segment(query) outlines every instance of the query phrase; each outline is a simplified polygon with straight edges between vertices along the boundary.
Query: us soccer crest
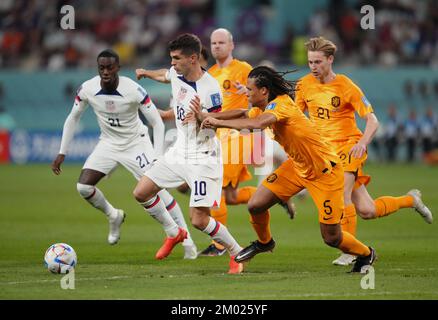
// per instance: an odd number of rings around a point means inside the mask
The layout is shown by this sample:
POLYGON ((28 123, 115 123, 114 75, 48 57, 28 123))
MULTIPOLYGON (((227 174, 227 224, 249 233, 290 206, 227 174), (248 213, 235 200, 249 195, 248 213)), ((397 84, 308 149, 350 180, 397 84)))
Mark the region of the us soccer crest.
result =
POLYGON ((339 109, 341 101, 340 102, 340 97, 338 96, 333 96, 331 99, 331 104, 333 107, 335 109, 331 111, 337 112, 339 109))
POLYGON ((107 111, 112 112, 114 112, 116 108, 115 103, 114 101, 110 100, 109 101, 105 101, 105 106, 107 111))
POLYGON ((179 102, 183 101, 186 97, 187 93, 187 89, 182 87, 181 86, 179 93, 178 91, 177 102, 179 102))

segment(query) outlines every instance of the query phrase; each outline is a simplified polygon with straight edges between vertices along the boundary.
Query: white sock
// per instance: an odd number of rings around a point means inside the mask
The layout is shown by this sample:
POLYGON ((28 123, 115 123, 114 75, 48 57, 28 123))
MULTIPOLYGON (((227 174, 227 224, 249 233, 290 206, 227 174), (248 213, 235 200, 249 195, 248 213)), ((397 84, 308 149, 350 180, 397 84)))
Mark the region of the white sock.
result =
POLYGON ((80 195, 88 202, 93 206, 103 212, 109 219, 113 219, 116 217, 117 211, 106 199, 102 192, 95 186, 82 184, 77 182, 77 189, 80 195))
POLYGON ((162 225, 165 232, 167 236, 172 238, 177 236, 179 231, 178 226, 172 218, 166 208, 161 198, 158 195, 143 203, 140 203, 150 215, 162 225))
POLYGON ((209 223, 206 228, 202 231, 207 234, 215 241, 224 246, 229 252, 231 256, 237 255, 242 249, 242 248, 233 237, 226 227, 218 222, 214 219, 210 217, 209 223))
POLYGON ((195 244, 192 239, 187 225, 180 207, 176 201, 172 196, 167 190, 163 189, 158 194, 166 206, 167 211, 168 211, 172 218, 178 226, 186 230, 187 232, 187 238, 183 242, 183 246, 191 246, 195 244))

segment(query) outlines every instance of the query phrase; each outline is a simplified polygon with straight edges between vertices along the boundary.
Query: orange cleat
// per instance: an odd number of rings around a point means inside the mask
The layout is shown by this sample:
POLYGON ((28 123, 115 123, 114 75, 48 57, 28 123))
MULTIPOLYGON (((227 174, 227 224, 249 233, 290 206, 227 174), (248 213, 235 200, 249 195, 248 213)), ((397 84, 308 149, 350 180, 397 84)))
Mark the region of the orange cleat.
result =
POLYGON ((229 269, 228 274, 239 274, 243 272, 244 271, 244 267, 243 263, 237 263, 234 256, 231 256, 230 258, 229 269))
POLYGON ((179 230, 178 235, 172 238, 171 237, 167 237, 164 242, 162 246, 157 252, 155 256, 156 259, 160 260, 165 258, 171 253, 173 249, 178 243, 183 242, 185 238, 186 239, 188 235, 186 230, 179 228, 179 230))

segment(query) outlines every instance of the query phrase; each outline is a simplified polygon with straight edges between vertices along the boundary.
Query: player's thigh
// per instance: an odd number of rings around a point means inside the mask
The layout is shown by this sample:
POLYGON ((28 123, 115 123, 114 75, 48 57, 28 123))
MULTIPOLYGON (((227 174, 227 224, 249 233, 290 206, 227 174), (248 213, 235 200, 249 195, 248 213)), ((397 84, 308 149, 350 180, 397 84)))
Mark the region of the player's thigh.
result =
POLYGON ((316 179, 311 181, 307 180, 305 186, 312 198, 317 208, 319 217, 319 222, 323 224, 337 224, 340 222, 344 208, 344 177, 342 168, 337 165, 329 172, 325 173, 316 179))
POLYGON ((262 184, 265 188, 269 190, 279 199, 284 202, 288 200, 292 196, 301 191, 304 187, 300 180, 301 180, 296 173, 293 163, 294 162, 290 159, 286 161, 278 168, 266 178, 263 180, 262 184))
POLYGON ((130 171, 137 180, 140 180, 144 174, 152 165, 155 160, 157 160, 157 156, 149 139, 142 138, 135 143, 133 143, 131 147, 127 148, 120 156, 119 161, 128 171, 130 171))
POLYGON ((344 203, 347 205, 351 204, 352 200, 351 201, 351 197, 353 190, 355 184, 356 178, 355 174, 352 172, 344 172, 344 203))
POLYGON ((144 172, 144 175, 148 177, 157 185, 161 188, 175 188, 184 183, 186 178, 184 177, 185 171, 185 167, 183 164, 175 163, 169 163, 163 155, 151 164, 150 168, 144 172))
POLYGON ((100 141, 96 146, 92 153, 89 156, 83 166, 83 170, 88 169, 100 172, 106 175, 110 174, 114 170, 115 170, 118 164, 117 159, 117 152, 108 144, 102 141, 100 141))

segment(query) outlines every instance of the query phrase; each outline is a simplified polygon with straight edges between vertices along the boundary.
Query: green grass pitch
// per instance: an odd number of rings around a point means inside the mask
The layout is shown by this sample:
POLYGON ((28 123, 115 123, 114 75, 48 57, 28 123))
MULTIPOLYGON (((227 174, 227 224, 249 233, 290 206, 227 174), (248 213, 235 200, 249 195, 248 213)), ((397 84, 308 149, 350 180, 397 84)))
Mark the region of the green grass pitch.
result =
MULTIPOLYGON (((330 262, 338 256, 338 251, 325 245, 320 236, 317 215, 311 199, 297 200, 298 216, 291 221, 278 205, 272 209, 271 229, 277 244, 274 254, 262 254, 253 259, 243 275, 227 275, 228 257, 204 257, 190 261, 184 260, 182 247, 178 246, 170 257, 162 261, 155 260, 153 256, 164 240, 164 233, 158 224, 137 204, 132 195, 136 180, 121 167, 108 179, 102 181, 99 186, 115 207, 123 208, 127 214, 119 244, 111 247, 106 242, 108 224, 104 216, 80 198, 76 190, 76 181, 81 167, 77 165, 64 165, 62 176, 53 176, 49 165, 9 166, 2 165, 0 169, 0 299, 206 299, 252 299, 256 300, 301 299, 438 299, 438 221, 429 226, 411 209, 404 209, 389 217, 370 221, 358 220, 358 238, 376 248, 379 258, 375 266, 375 289, 361 289, 361 275, 346 274, 350 267, 334 267, 330 262), (78 265, 75 272, 75 290, 63 290, 60 285, 61 275, 50 274, 43 266, 43 255, 49 244, 63 242, 72 245, 78 255, 78 265)), ((368 165, 366 171, 373 176, 369 189, 372 196, 405 194, 409 189, 416 187, 422 191, 425 203, 438 216, 438 168, 401 165, 368 165)), ((249 223, 246 206, 229 207, 229 228, 241 245, 245 246, 256 237, 249 223)), ((199 250, 209 245, 209 238, 199 231, 190 228, 199 250)), ((188 197, 172 192, 187 216, 188 197)))

